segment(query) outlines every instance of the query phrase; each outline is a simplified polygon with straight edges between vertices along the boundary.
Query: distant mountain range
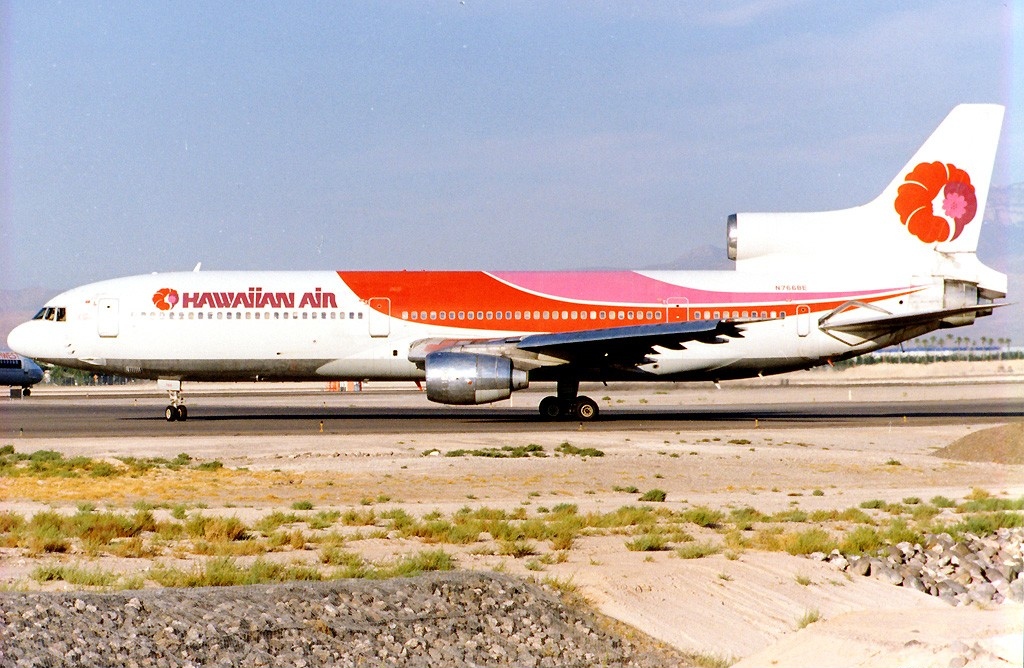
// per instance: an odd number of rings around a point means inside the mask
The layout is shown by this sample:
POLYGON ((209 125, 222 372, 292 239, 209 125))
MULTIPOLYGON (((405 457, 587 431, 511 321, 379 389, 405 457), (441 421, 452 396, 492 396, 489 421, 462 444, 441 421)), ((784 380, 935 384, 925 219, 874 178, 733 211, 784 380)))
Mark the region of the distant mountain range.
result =
POLYGON ((986 209, 984 221, 985 227, 982 232, 978 250, 979 258, 994 268, 1007 273, 1024 274, 1024 182, 1010 186, 991 189, 986 209))
POLYGON ((1009 226, 1015 226, 1019 229, 1024 227, 1024 182, 1008 186, 991 188, 985 214, 985 221, 998 225, 1009 226))
POLYGON ((1015 345, 1024 345, 1024 182, 1008 186, 991 188, 985 212, 984 225, 979 242, 978 256, 985 264, 1008 275, 1008 301, 1010 305, 996 310, 993 316, 979 320, 975 326, 961 331, 975 339, 985 336, 997 338, 1010 337, 1015 345))

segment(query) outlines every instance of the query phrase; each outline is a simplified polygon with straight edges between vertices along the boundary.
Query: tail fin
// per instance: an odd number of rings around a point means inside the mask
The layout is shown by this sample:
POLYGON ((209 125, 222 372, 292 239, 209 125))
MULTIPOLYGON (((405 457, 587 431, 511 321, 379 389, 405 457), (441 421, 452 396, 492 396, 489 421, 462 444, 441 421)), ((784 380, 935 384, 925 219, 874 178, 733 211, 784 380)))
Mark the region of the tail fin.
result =
POLYGON ((954 108, 873 204, 880 208, 887 206, 894 208, 902 225, 911 236, 943 253, 970 252, 976 250, 987 199, 1004 111, 1000 104, 963 104, 954 108))
POLYGON ((869 257, 874 268, 900 268, 927 273, 935 273, 936 251, 945 258, 976 251, 1005 108, 992 104, 965 104, 956 106, 882 193, 873 202, 850 209, 811 213, 742 213, 730 217, 728 228, 729 253, 738 270, 776 272, 797 266, 827 270, 861 265, 869 257))

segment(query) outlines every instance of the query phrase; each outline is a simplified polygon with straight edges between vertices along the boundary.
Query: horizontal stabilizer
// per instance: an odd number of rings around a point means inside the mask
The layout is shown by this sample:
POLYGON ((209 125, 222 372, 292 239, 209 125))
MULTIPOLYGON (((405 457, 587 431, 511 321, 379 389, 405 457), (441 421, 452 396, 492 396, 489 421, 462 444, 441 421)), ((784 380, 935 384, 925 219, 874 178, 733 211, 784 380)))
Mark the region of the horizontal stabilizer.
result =
POLYGON ((842 332, 869 338, 911 327, 937 323, 947 320, 967 315, 976 315, 983 312, 990 312, 993 308, 1006 305, 1004 302, 995 304, 981 304, 942 310, 896 315, 887 315, 833 324, 829 323, 827 318, 822 320, 819 324, 821 329, 827 332, 842 332))

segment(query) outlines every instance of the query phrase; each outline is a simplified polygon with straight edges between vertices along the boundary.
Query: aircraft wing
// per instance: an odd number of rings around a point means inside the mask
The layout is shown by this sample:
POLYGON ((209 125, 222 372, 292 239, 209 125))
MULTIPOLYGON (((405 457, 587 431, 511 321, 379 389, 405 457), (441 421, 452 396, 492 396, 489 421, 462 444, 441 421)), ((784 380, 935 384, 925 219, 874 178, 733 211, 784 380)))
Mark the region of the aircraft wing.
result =
POLYGON ((564 364, 577 364, 593 367, 615 365, 634 365, 648 362, 647 356, 655 352, 655 347, 676 350, 683 349, 687 342, 694 341, 713 344, 724 343, 730 338, 742 337, 741 326, 733 322, 708 320, 689 322, 631 326, 547 334, 539 334, 499 339, 454 339, 432 338, 413 342, 408 358, 419 365, 423 365, 428 354, 441 351, 474 353, 508 357, 520 368, 525 369, 564 364))
POLYGON ((646 325, 558 333, 529 335, 522 338, 515 346, 521 350, 563 360, 568 363, 595 365, 614 363, 619 364, 637 364, 645 361, 648 355, 655 352, 655 347, 676 350, 683 350, 685 342, 694 341, 711 344, 724 343, 730 338, 742 338, 741 327, 732 322, 707 320, 700 321, 646 325))

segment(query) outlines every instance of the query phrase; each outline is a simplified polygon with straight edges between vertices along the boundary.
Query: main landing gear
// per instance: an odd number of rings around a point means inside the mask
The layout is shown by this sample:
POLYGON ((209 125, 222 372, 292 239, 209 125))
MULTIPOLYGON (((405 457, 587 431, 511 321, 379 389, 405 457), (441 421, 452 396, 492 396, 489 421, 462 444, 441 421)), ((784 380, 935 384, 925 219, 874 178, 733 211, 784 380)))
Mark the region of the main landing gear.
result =
POLYGON ((578 396, 579 385, 578 381, 558 381, 557 386, 557 396, 547 396, 539 403, 539 412, 544 419, 552 421, 559 420, 573 420, 588 421, 596 419, 599 413, 598 404, 592 399, 585 396, 578 396))
POLYGON ((188 413, 187 408, 184 404, 180 404, 176 405, 172 404, 165 408, 165 418, 168 422, 179 421, 186 421, 188 413))
POLYGON ((182 396, 181 385, 180 381, 176 381, 158 380, 158 388, 167 390, 171 404, 165 408, 165 418, 168 422, 181 421, 186 421, 188 416, 188 411, 182 396))

